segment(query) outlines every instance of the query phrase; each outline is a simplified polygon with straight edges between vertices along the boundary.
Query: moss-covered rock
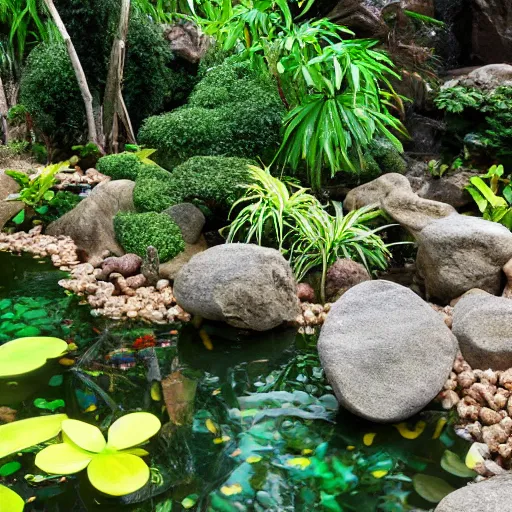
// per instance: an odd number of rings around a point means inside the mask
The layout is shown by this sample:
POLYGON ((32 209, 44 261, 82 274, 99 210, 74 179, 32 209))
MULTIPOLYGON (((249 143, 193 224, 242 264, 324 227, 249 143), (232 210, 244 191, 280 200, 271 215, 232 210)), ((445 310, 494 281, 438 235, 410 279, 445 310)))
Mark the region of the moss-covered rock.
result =
POLYGON ((136 254, 142 257, 146 255, 147 247, 152 246, 156 248, 161 261, 167 261, 173 258, 185 249, 185 244, 180 230, 176 223, 167 215, 153 212, 143 213, 124 213, 120 212, 114 217, 114 227, 116 238, 126 252, 136 254))
POLYGON ((273 154, 280 143, 280 130, 284 113, 284 108, 275 85, 270 79, 266 80, 252 71, 246 63, 233 63, 228 59, 220 65, 210 70, 202 80, 197 84, 186 105, 169 113, 146 119, 139 133, 139 141, 149 147, 158 149, 157 158, 160 164, 169 169, 193 156, 226 156, 253 157, 273 154))
POLYGON ((213 212, 220 212, 227 214, 233 204, 243 193, 243 185, 250 182, 250 175, 248 169, 248 164, 255 164, 251 160, 234 157, 193 157, 174 169, 171 173, 159 168, 146 168, 139 174, 134 193, 134 201, 136 208, 140 211, 153 211, 160 212, 173 205, 185 202, 192 202, 213 212))

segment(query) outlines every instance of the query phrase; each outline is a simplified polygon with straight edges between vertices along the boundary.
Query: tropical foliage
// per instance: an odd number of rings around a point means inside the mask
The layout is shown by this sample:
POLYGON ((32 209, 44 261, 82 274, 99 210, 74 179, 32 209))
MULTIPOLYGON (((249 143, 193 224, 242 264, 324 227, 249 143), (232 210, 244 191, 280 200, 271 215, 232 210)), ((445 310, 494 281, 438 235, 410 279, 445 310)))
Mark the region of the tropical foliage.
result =
POLYGON ((310 270, 320 270, 322 278, 321 287, 322 299, 325 299, 325 280, 328 267, 339 258, 350 258, 360 262, 371 272, 376 269, 385 269, 390 255, 387 246, 377 233, 388 226, 371 229, 368 225, 382 213, 372 205, 344 214, 341 205, 333 202, 334 216, 306 189, 289 182, 284 182, 270 175, 269 169, 263 169, 253 166, 249 166, 254 183, 247 185, 245 195, 233 205, 234 210, 243 203, 250 203, 242 209, 229 227, 227 241, 232 242, 239 238, 248 243, 254 240, 259 244, 274 245, 288 257, 297 279, 301 280, 310 270))
POLYGON ((486 174, 479 176, 471 177, 470 184, 466 188, 473 198, 483 216, 484 219, 500 223, 507 227, 508 229, 512 229, 512 187, 509 180, 502 178, 504 171, 503 165, 497 166, 493 165, 486 174))

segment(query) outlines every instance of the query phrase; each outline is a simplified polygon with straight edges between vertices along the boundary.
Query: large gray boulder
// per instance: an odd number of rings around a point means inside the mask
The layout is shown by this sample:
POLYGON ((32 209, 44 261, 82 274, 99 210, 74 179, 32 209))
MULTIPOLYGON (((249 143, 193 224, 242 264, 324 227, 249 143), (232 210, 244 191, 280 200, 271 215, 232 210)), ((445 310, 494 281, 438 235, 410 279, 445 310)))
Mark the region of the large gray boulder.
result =
POLYGON ((470 484, 451 493, 442 500, 436 508, 434 512, 512 512, 512 503, 511 499, 512 491, 512 474, 508 473, 474 484, 470 484))
POLYGON ((445 304, 474 288, 479 288, 495 295, 499 294, 503 285, 502 266, 512 258, 512 233, 502 225, 479 218, 455 214, 430 222, 416 237, 419 245, 416 264, 418 274, 424 282, 427 298, 445 304))
POLYGON ((505 370, 512 367, 512 300, 483 293, 465 295, 457 303, 454 309, 452 330, 458 340, 461 352, 467 362, 474 368, 482 369, 505 370))
POLYGON ((0 172, 0 230, 4 227, 7 222, 24 208, 24 203, 21 201, 8 201, 6 200, 9 195, 17 193, 19 190, 19 185, 10 177, 0 172))
POLYGON ((296 293, 296 284, 289 264, 278 251, 250 244, 226 244, 211 248, 193 257, 179 272, 174 283, 174 293, 178 304, 188 312, 210 320, 223 321, 235 327, 263 331, 271 329, 285 322, 294 320, 299 312, 299 305, 296 293))
POLYGON ((393 422, 407 419, 425 407, 442 389, 450 373, 457 350, 457 341, 440 316, 425 302, 409 289, 389 281, 377 280, 362 283, 347 291, 333 306, 322 329, 318 343, 318 349, 323 368, 341 405, 361 417, 378 422, 393 422))
POLYGON ((114 231, 113 218, 119 211, 135 211, 133 199, 134 182, 129 180, 116 180, 102 183, 96 186, 88 197, 82 201, 72 210, 48 226, 46 233, 53 236, 66 235, 73 239, 79 250, 83 251, 89 259, 94 257, 101 256, 103 252, 109 251, 113 255, 119 256, 125 253, 116 240, 114 231))

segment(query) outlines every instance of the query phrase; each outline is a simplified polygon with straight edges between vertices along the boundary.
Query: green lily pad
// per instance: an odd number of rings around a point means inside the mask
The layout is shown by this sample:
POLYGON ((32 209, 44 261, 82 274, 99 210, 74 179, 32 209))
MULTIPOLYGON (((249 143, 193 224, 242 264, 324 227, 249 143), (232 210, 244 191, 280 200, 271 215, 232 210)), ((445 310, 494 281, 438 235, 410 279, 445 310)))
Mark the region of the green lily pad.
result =
POLYGON ((475 477, 476 473, 467 467, 465 463, 461 460, 457 454, 446 449, 440 463, 442 468, 449 473, 462 478, 468 478, 475 477))
POLYGON ((25 321, 29 321, 43 318, 47 318, 48 314, 45 310, 41 309, 37 309, 35 310, 30 310, 24 313, 22 316, 25 321))
POLYGON ((0 300, 0 310, 3 310, 11 306, 12 305, 12 301, 9 299, 4 299, 0 300))
POLYGON ((413 478, 413 486, 416 492, 424 499, 432 503, 438 503, 446 496, 456 490, 449 484, 440 478, 424 474, 416 474, 413 478))
POLYGON ((24 501, 17 493, 6 487, 0 484, 0 498, 1 510, 12 512, 22 512, 24 509, 24 501))
POLYGON ((66 414, 58 414, 56 415, 44 416, 27 419, 5 424, 0 426, 0 459, 6 456, 39 444, 58 435, 61 430, 62 421, 68 418, 66 414))
POLYGON ((65 353, 67 349, 67 343, 61 339, 49 337, 24 337, 8 342, 0 346, 0 378, 8 378, 26 374, 44 366, 49 359, 53 359, 59 357, 65 353))
POLYGON ((0 467, 0 477, 6 477, 11 475, 17 472, 22 467, 20 463, 16 461, 12 461, 12 462, 7 463, 0 467))
POLYGON ((42 409, 49 410, 53 412, 58 409, 61 408, 65 407, 65 403, 64 400, 60 399, 54 400, 50 402, 47 401, 43 398, 38 398, 34 400, 34 404, 37 408, 42 409))

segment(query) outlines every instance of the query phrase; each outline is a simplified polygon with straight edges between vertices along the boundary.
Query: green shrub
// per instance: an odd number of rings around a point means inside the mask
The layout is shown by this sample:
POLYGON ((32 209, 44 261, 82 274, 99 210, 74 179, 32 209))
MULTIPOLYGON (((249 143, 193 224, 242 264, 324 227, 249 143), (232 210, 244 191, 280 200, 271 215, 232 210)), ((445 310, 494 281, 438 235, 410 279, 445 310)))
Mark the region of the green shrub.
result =
POLYGON ((114 226, 116 237, 126 252, 137 254, 142 257, 146 254, 147 247, 152 246, 157 249, 161 262, 169 261, 185 249, 185 244, 180 230, 176 223, 167 215, 152 212, 144 213, 125 213, 119 212, 114 219, 114 226))
POLYGON ((77 82, 65 45, 60 43, 40 44, 30 53, 21 79, 20 92, 20 99, 32 117, 36 129, 51 138, 53 142, 62 142, 70 146, 81 141, 85 130, 85 114, 83 100, 77 82))
POLYGON ((168 41, 164 38, 161 26, 150 21, 148 17, 133 11, 131 16, 128 35, 126 65, 124 75, 124 83, 123 94, 135 131, 139 128, 143 120, 148 116, 160 113, 168 103, 183 103, 195 84, 196 78, 186 70, 180 62, 176 60, 170 48, 168 41))
POLYGON ((40 216, 45 223, 53 222, 67 213, 77 206, 83 198, 78 195, 68 191, 58 191, 54 197, 48 202, 48 212, 40 216))
POLYGON ((284 109, 275 86, 270 80, 265 80, 251 70, 246 63, 234 63, 228 60, 222 64, 210 70, 194 89, 186 105, 169 113, 160 116, 147 118, 138 134, 141 144, 158 149, 158 163, 169 169, 193 156, 236 156, 241 157, 272 156, 280 141, 280 130, 284 109))
POLYGON ((124 152, 126 153, 114 154, 105 156, 99 159, 97 165, 97 170, 102 173, 110 177, 114 180, 125 179, 135 181, 139 172, 143 165, 139 159, 135 154, 124 152))
POLYGON ((160 212, 172 205, 184 202, 192 202, 202 204, 215 213, 227 213, 233 204, 243 192, 241 185, 247 184, 251 181, 248 165, 255 163, 249 160, 235 157, 193 157, 174 169, 172 173, 157 168, 145 170, 139 174, 134 192, 134 201, 136 208, 140 211, 155 211, 160 212))

